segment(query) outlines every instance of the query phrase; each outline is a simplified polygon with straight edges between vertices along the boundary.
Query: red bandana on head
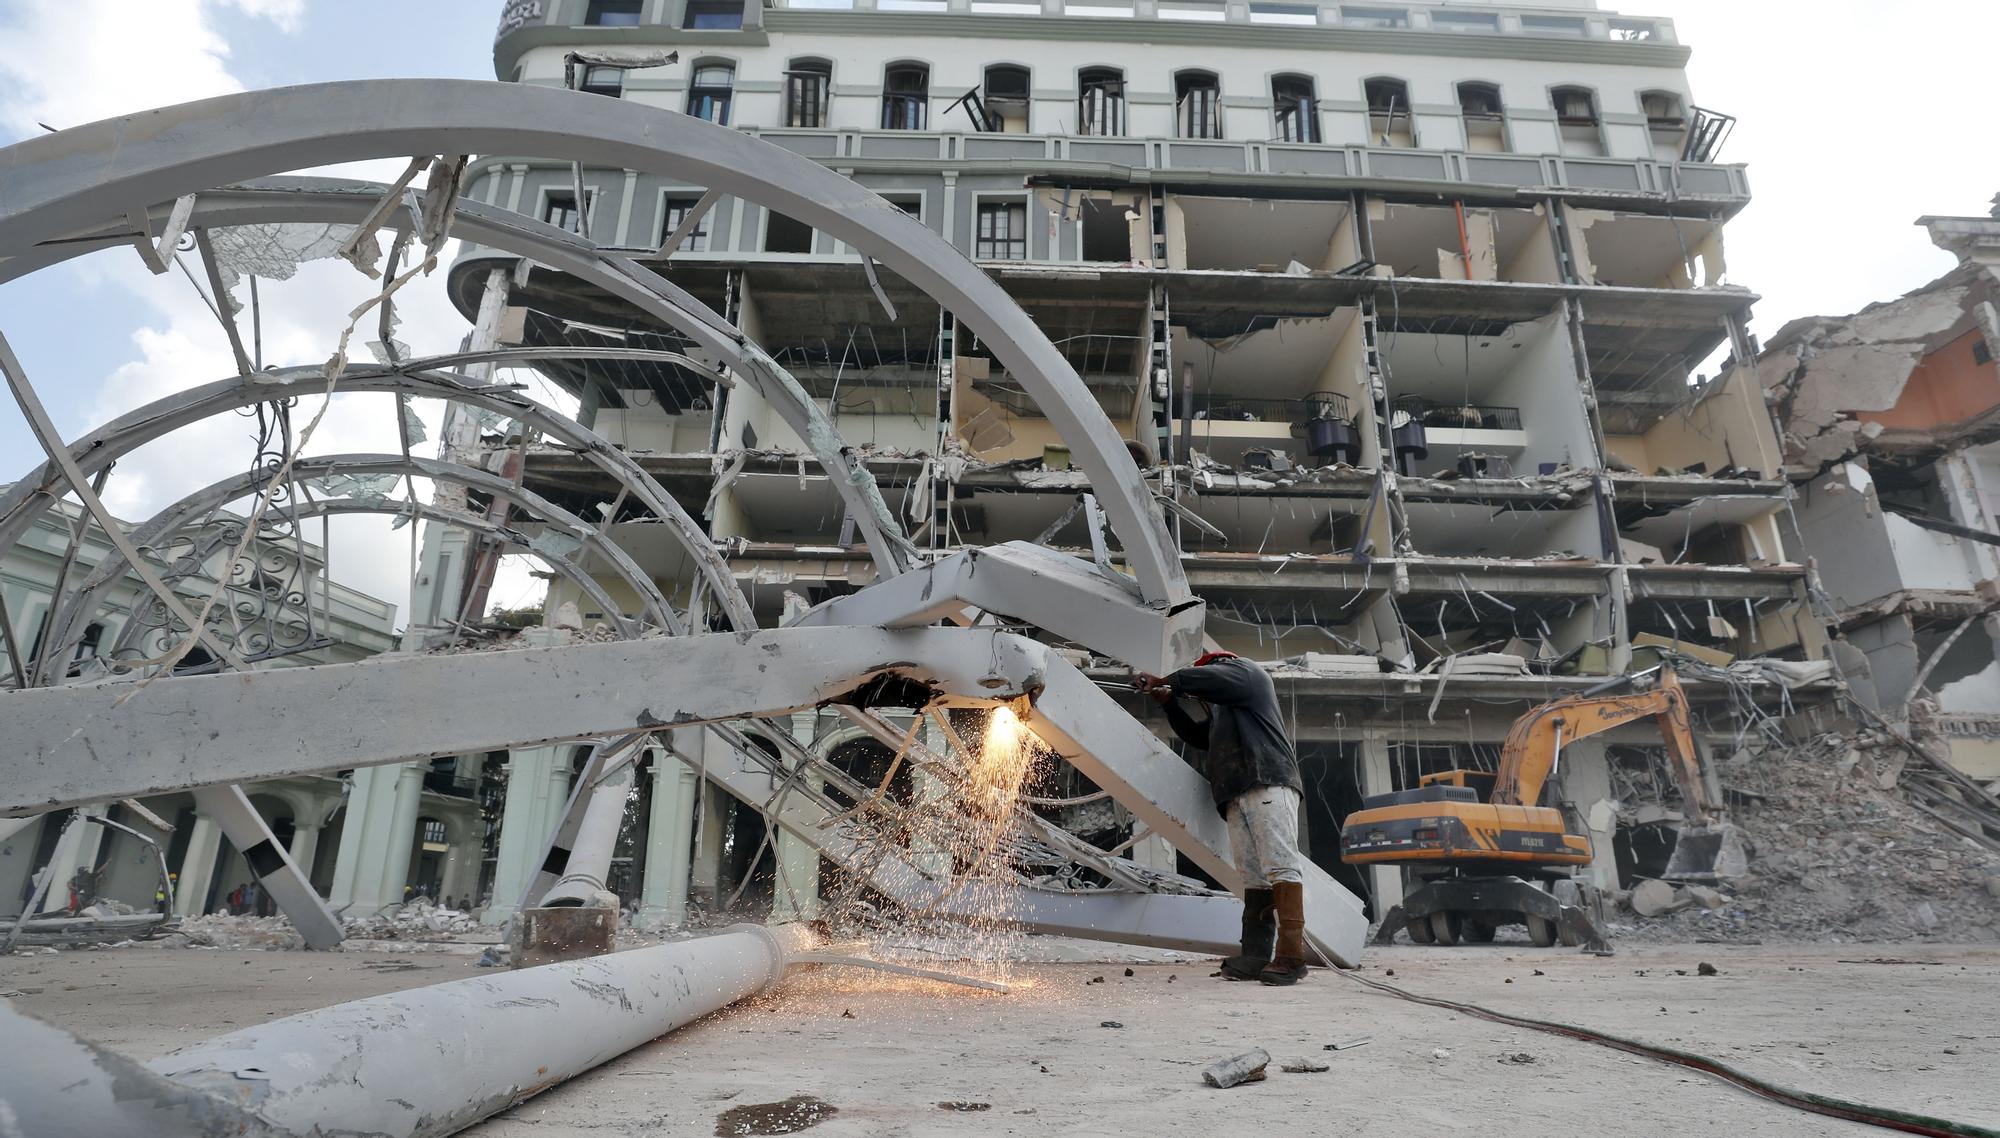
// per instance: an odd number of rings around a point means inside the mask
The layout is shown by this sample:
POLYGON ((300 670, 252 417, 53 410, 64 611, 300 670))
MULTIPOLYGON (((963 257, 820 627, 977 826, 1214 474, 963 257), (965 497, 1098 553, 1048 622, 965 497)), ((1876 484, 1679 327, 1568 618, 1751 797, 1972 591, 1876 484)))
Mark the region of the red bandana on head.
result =
POLYGON ((1218 660, 1228 658, 1238 658, 1238 654, 1224 650, 1217 650, 1204 653, 1194 661, 1194 666, 1204 666, 1218 660))

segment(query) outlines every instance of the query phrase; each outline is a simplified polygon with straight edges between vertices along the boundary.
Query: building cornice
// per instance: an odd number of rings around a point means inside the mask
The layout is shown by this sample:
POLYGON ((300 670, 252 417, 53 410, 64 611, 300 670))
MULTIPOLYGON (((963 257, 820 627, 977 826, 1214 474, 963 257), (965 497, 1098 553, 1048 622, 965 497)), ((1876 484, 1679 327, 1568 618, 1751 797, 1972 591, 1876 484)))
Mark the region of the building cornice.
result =
POLYGON ((999 16, 965 13, 930 13, 774 8, 764 11, 763 30, 697 31, 655 24, 610 29, 560 25, 529 25, 503 35, 494 45, 495 74, 504 80, 512 77, 522 55, 536 47, 668 45, 698 54, 704 47, 759 46, 769 43, 767 32, 828 36, 904 37, 923 36, 999 40, 1060 40, 1232 47, 1621 65, 1684 69, 1692 53, 1686 45, 1414 30, 1258 25, 1149 19, 999 16))

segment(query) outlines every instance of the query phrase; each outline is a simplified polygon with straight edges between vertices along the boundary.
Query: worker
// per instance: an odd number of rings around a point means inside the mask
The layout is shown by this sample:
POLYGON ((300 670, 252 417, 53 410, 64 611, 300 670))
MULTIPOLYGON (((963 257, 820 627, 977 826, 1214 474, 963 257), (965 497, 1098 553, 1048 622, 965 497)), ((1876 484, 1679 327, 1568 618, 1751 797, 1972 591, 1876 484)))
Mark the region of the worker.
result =
POLYGON ((1229 651, 1211 651, 1167 677, 1140 675, 1137 686, 1161 704, 1177 736, 1207 753, 1205 767, 1217 807, 1227 822, 1234 864, 1244 877, 1241 954, 1225 958, 1221 972, 1231 980, 1257 980, 1270 985, 1293 985, 1307 976, 1302 863, 1297 846, 1298 817, 1303 788, 1295 750, 1285 730, 1273 683, 1261 667, 1229 651), (1206 705, 1206 718, 1198 718, 1181 702, 1185 696, 1206 705))

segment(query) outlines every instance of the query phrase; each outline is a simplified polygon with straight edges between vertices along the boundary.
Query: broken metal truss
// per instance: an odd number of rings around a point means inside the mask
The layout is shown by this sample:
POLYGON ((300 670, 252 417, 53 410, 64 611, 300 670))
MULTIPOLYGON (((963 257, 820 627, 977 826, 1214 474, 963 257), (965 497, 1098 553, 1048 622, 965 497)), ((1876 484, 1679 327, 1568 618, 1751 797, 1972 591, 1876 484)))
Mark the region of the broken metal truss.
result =
MULTIPOLYGON (((226 523, 228 502, 285 495, 283 526, 325 514, 399 512, 459 526, 495 547, 536 556, 612 614, 621 612, 596 577, 615 577, 639 598, 639 612, 612 619, 619 643, 492 653, 398 655, 360 664, 247 672, 242 652, 217 653, 236 676, 167 676, 138 664, 143 683, 74 684, 0 694, 4 809, 17 813, 140 793, 575 739, 628 740, 692 724, 716 741, 702 773, 903 905, 951 904, 947 886, 886 846, 856 803, 871 792, 780 730, 775 759, 750 743, 741 721, 800 707, 850 704, 861 681, 892 674, 962 702, 1028 699, 1030 725, 1066 760, 1219 880, 1234 884, 1226 837, 1203 780, 1049 648, 1008 632, 913 627, 998 611, 1156 672, 1182 664, 1198 649, 1202 615, 1156 507, 1116 432, 1064 358, 1006 293, 939 236, 830 169, 723 127, 585 96, 503 84, 394 80, 250 93, 131 116, 0 149, 0 281, 103 247, 139 244, 159 261, 187 231, 203 255, 240 374, 153 402, 65 446, 48 439, 49 462, 0 493, 0 548, 18 541, 37 517, 142 444, 213 416, 319 393, 377 393, 443 399, 576 449, 687 552, 699 585, 679 610, 615 544, 594 524, 465 461, 399 455, 286 456, 187 496, 137 527, 134 544, 56 600, 55 643, 72 645, 123 570, 148 578, 190 531, 226 523), (924 290, 969 327, 1038 403, 1086 473, 1133 576, 1128 580, 1021 543, 923 565, 861 462, 799 382, 727 320, 659 274, 578 234, 456 196, 463 153, 530 153, 671 175, 781 211, 842 241, 924 290), (621 358, 674 362, 758 392, 805 442, 845 501, 878 565, 878 584, 812 612, 798 629, 759 633, 747 599, 707 532, 649 474, 602 437, 480 372, 556 359, 621 358), (392 296, 402 253, 419 236, 432 259, 447 235, 565 272, 670 325, 693 345, 683 353, 627 348, 480 349, 421 360, 401 359, 389 333, 392 296), (243 346, 209 236, 248 226, 307 226, 372 275, 375 229, 397 230, 380 303, 384 364, 268 369, 243 346), (225 186, 292 167, 416 152, 447 156, 416 159, 396 186, 296 177, 225 186), (388 497, 383 483, 419 478, 466 487, 504 504, 496 516, 388 497), (710 608, 735 632, 656 641, 704 627, 710 608), (521 692, 573 693, 574 698, 522 701, 521 692), (159 714, 178 700, 191 721, 159 714)), ((1236 902, 1099 852, 1024 809, 1014 864, 1083 863, 1109 885, 1095 890, 1017 887, 1010 920, 1027 927, 1178 947, 1225 948, 1235 943, 1236 902)), ((1312 937, 1332 961, 1353 963, 1364 927, 1358 902, 1322 874, 1311 882, 1312 937)), ((604 746, 549 843, 566 858, 617 748, 604 746)), ((153 627, 213 638, 208 625, 173 614, 153 627)), ((848 709, 872 733, 893 730, 870 712, 848 709)), ((173 585, 148 579, 161 606, 174 608, 173 585)), ((580 862, 560 869, 588 881, 603 868, 580 862)), ((929 751, 916 760, 947 769, 949 756, 929 751)), ((10 357, 7 378, 33 393, 10 357)))

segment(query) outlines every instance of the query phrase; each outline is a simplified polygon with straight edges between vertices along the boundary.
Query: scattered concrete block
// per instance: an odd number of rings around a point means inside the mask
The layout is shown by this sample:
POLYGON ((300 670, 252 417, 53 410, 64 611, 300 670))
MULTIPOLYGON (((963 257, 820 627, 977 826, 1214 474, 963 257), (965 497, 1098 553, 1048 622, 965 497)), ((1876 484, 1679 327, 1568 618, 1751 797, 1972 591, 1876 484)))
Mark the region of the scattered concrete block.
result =
POLYGON ((1260 1081, 1266 1077, 1266 1069, 1272 1058, 1264 1049, 1258 1048, 1248 1052, 1215 1062, 1202 1071, 1203 1079, 1208 1085, 1220 1089, 1225 1089, 1247 1082, 1260 1081))
POLYGON ((1706 886, 1690 885, 1685 889, 1693 904, 1701 908, 1713 910, 1722 908, 1730 899, 1718 890, 1706 886))
POLYGON ((1634 912, 1644 917, 1659 917, 1683 910, 1695 903, 1686 890, 1682 890, 1667 882, 1655 879, 1642 882, 1632 890, 1629 901, 1634 912))

